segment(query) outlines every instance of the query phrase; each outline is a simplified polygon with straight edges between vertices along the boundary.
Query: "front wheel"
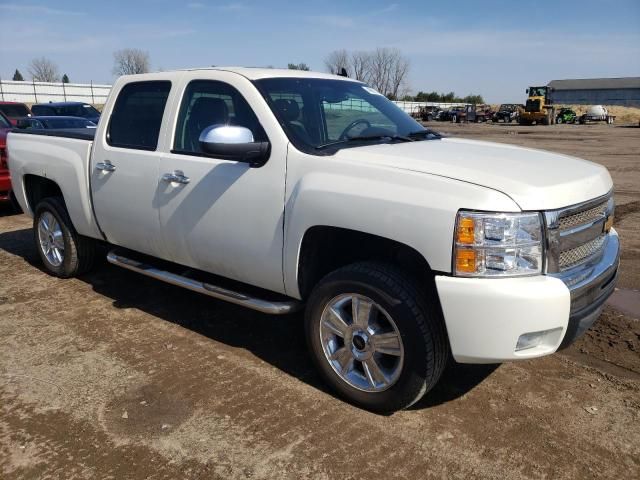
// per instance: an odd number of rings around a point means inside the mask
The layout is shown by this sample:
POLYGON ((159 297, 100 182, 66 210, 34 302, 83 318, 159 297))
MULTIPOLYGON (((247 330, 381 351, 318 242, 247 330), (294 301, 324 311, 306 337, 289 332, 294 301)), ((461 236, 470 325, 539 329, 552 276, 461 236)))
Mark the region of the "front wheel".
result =
POLYGON ((95 241, 91 239, 78 234, 73 225, 68 214, 62 198, 56 197, 51 197, 43 200, 36 205, 33 224, 34 240, 40 257, 47 271, 56 277, 67 278, 75 276, 87 271, 93 266, 95 254, 95 241))
POLYGON ((343 398, 361 407, 378 412, 388 412, 405 408, 416 402, 438 382, 449 356, 449 348, 443 321, 435 303, 426 298, 410 279, 391 266, 367 262, 350 265, 335 271, 325 277, 316 287, 309 298, 305 318, 305 327, 307 339, 313 359, 325 381, 343 398))

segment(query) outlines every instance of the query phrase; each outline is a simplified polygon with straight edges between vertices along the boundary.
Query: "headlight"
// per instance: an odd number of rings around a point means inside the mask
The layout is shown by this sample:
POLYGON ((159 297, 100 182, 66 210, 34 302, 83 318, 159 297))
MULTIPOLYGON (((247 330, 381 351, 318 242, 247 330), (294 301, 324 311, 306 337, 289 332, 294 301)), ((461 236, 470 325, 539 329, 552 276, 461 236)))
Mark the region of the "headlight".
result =
POLYGON ((542 273, 543 257, 543 249, 542 245, 543 235, 540 213, 485 213, 460 211, 457 216, 454 243, 454 260, 453 271, 456 276, 477 277, 498 277, 533 275, 542 273))

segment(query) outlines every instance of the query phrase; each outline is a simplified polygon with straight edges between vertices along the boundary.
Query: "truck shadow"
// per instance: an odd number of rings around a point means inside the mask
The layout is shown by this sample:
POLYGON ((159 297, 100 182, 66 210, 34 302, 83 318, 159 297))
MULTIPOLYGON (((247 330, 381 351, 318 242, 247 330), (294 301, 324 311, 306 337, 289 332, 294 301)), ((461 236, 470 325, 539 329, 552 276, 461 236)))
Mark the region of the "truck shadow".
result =
MULTIPOLYGON (((217 342, 246 350, 262 360, 317 389, 332 395, 315 370, 308 354, 304 337, 303 317, 301 313, 284 316, 273 316, 259 313, 220 301, 113 266, 103 261, 90 273, 78 278, 90 285, 95 292, 110 299, 114 307, 120 309, 134 308, 161 319, 181 326, 217 342)), ((452 362, 438 385, 421 401, 411 408, 415 410, 432 407, 457 399, 474 388, 496 369, 498 365, 461 365, 452 362)), ((30 228, 0 233, 0 249, 24 259, 31 267, 44 271, 34 246, 30 228)))

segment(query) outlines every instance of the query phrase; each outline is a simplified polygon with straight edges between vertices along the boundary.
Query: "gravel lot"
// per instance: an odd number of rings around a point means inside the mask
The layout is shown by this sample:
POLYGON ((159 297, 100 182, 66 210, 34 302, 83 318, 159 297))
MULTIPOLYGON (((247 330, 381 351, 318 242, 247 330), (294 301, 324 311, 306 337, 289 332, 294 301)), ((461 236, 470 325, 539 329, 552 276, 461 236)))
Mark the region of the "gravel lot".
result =
POLYGON ((613 175, 618 205, 616 222, 624 247, 619 290, 596 326, 566 352, 534 361, 488 366, 452 366, 437 389, 416 407, 390 416, 373 415, 343 403, 324 390, 305 352, 300 315, 282 318, 253 313, 104 264, 80 279, 58 280, 43 273, 33 246, 29 218, 3 214, 0 224, 0 479, 168 478, 341 478, 640 478, 640 327, 638 306, 640 278, 640 128, 596 126, 521 127, 506 125, 434 125, 449 134, 536 147, 579 156, 607 165, 613 175))

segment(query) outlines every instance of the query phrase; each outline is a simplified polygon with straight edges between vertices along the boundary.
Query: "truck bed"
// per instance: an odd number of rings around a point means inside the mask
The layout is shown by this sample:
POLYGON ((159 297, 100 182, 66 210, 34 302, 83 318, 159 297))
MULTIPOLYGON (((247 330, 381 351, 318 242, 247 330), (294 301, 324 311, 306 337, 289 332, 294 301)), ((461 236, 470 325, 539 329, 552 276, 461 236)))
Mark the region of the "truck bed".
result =
POLYGON ((78 129, 13 129, 12 133, 35 135, 53 136, 56 137, 69 138, 93 141, 96 133, 96 128, 80 128, 78 129))
POLYGON ((26 190, 27 183, 29 176, 42 177, 55 183, 61 191, 70 217, 78 233, 93 238, 102 238, 93 214, 90 193, 90 157, 95 133, 95 129, 41 130, 14 129, 8 134, 7 146, 13 191, 26 214, 33 215, 34 205, 30 205, 26 190))

